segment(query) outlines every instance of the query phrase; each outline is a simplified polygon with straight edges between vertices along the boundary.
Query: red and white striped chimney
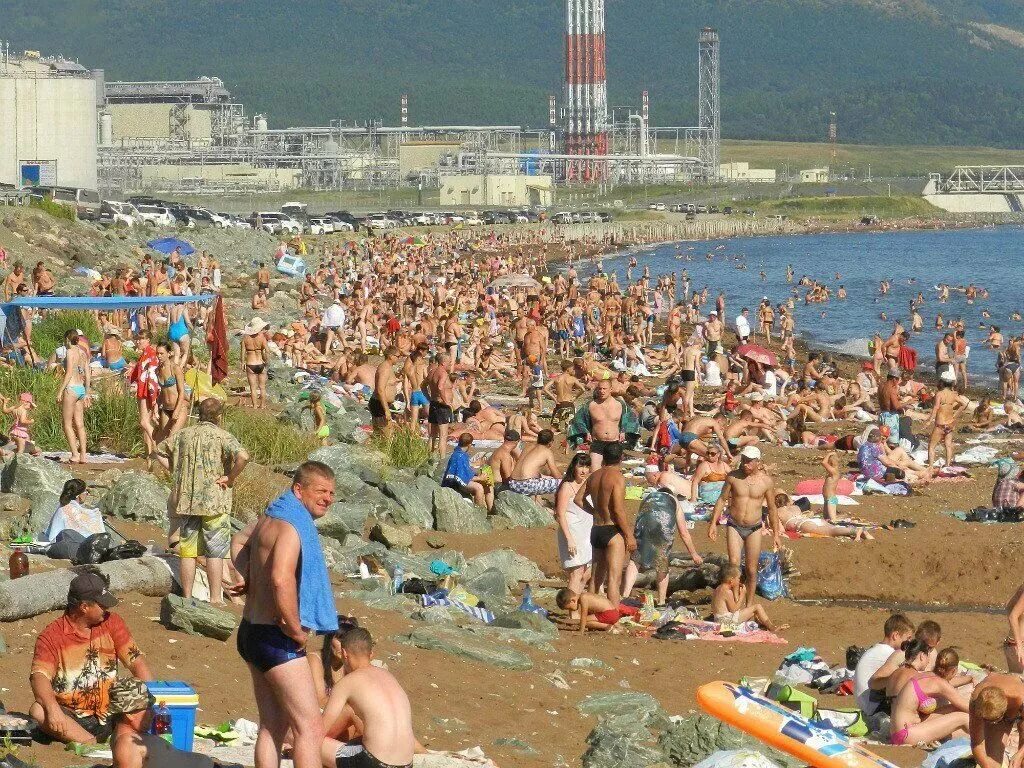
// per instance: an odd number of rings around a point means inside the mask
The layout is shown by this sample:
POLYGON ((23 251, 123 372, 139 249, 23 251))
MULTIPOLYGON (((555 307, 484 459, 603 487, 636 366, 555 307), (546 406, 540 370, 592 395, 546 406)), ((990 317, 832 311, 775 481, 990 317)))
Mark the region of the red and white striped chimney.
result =
MULTIPOLYGON (((605 19, 605 0, 566 0, 566 61, 565 94, 566 114, 565 153, 577 155, 606 155, 608 151, 605 19)), ((588 180, 601 176, 604 164, 584 162, 569 162, 567 174, 571 178, 588 180)))

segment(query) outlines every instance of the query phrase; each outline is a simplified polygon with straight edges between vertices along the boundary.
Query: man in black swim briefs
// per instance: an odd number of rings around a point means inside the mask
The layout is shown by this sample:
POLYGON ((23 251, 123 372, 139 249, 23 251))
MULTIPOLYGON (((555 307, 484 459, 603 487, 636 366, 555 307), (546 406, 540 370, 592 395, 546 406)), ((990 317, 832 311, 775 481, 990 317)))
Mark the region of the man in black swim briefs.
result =
POLYGON ((761 549, 761 532, 763 528, 762 508, 767 506, 769 528, 773 534, 773 542, 776 550, 780 549, 782 529, 776 507, 774 481, 762 463, 760 450, 754 446, 747 446, 740 451, 740 467, 728 475, 721 495, 715 506, 708 533, 709 539, 715 541, 717 537, 717 527, 728 504, 729 515, 727 538, 727 547, 729 562, 738 566, 744 557, 744 574, 747 591, 746 602, 748 608, 753 602, 756 590, 758 560, 761 549))
POLYGON ((616 606, 621 596, 622 575, 627 555, 637 549, 632 526, 627 520, 625 510, 625 481, 621 467, 624 445, 614 441, 603 446, 602 467, 590 475, 577 493, 575 503, 593 515, 594 521, 590 539, 594 552, 594 579, 598 589, 606 581, 607 597, 616 606))

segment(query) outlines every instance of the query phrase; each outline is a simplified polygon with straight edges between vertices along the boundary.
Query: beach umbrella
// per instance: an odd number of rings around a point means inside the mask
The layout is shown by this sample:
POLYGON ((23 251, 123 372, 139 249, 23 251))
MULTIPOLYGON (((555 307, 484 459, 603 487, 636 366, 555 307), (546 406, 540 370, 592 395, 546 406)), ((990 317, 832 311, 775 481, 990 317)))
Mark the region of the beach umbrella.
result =
POLYGON ((227 402, 227 393, 221 385, 213 383, 211 375, 205 372, 193 368, 186 372, 185 377, 185 384, 193 390, 193 402, 197 403, 204 399, 211 397, 215 398, 223 402, 227 402))
POLYGON ((190 255, 196 251, 191 244, 186 241, 173 237, 167 237, 152 240, 147 243, 148 247, 161 253, 168 255, 176 249, 180 249, 181 255, 190 255))
POLYGON ((767 366, 776 366, 778 363, 777 355, 769 350, 756 344, 746 344, 738 347, 736 351, 739 356, 767 366))

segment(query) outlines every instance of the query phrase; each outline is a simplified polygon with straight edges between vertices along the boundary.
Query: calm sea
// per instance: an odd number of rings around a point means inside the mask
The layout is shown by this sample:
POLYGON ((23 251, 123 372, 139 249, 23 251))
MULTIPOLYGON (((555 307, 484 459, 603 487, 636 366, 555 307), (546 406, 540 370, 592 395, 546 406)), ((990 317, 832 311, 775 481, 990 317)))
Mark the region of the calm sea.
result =
POLYGON ((693 291, 709 288, 709 308, 713 309, 718 290, 725 291, 728 327, 743 306, 750 307, 752 327, 758 303, 766 295, 776 304, 788 298, 802 274, 834 287, 845 286, 849 297, 843 302, 834 298, 825 304, 804 305, 802 288, 796 306, 797 334, 814 345, 849 354, 868 355, 867 342, 876 331, 887 337, 898 318, 910 329, 909 302, 922 292, 926 303, 920 310, 925 328, 910 341, 924 361, 934 359, 934 345, 940 335, 934 327, 937 312, 946 320, 963 317, 971 350, 969 370, 975 377, 995 378, 995 352, 981 348, 990 324, 1000 326, 1005 336, 1024 333, 1024 322, 1009 319, 1014 310, 1024 312, 1021 271, 1024 266, 1024 227, 1004 226, 981 229, 742 238, 722 241, 670 244, 627 251, 604 259, 605 270, 617 272, 622 286, 631 254, 637 258, 634 280, 647 264, 652 276, 688 270, 693 291), (939 303, 936 285, 964 286, 971 283, 989 289, 990 297, 968 304, 963 292, 952 291, 948 303, 939 303), (886 295, 880 295, 879 282, 889 278, 892 290, 886 295), (786 267, 791 264, 796 275, 792 285, 786 283, 786 267))

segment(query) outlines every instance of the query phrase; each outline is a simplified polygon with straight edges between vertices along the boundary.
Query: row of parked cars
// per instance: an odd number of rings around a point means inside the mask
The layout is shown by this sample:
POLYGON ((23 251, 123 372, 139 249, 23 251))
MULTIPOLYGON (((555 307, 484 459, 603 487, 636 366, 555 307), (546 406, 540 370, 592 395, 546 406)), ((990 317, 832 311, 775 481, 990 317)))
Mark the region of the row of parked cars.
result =
POLYGON ((651 203, 648 207, 650 210, 665 211, 688 214, 715 214, 720 213, 729 214, 733 213, 733 209, 730 205, 720 209, 717 205, 708 205, 689 203, 667 205, 663 203, 651 203))

